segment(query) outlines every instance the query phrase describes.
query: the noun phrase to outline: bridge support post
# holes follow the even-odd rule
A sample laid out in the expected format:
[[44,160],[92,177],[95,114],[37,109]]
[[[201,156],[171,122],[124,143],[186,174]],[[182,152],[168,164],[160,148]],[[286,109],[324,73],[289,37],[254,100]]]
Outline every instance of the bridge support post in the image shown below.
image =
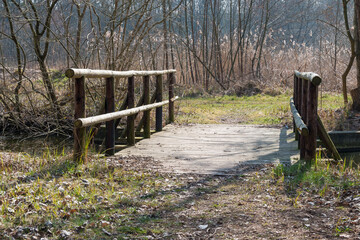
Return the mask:
[[[143,79],[144,95],[144,105],[146,105],[150,104],[150,76],[144,76]],[[150,138],[151,133],[150,124],[150,110],[144,112],[144,134],[144,138]]]
[[[127,144],[131,146],[135,145],[135,116],[133,115],[131,115],[127,117]],[[134,78],[133,76],[128,78],[128,95],[127,93],[128,101],[128,109],[134,108],[135,106],[135,85]]]
[[[114,155],[115,151],[115,120],[111,120],[106,122],[106,135],[105,146],[106,148],[105,155]],[[110,113],[115,111],[114,88],[114,77],[108,77],[110,78],[106,78],[106,96],[105,107],[106,113]]]
[[[309,81],[305,80],[306,79],[301,79],[302,83],[301,103],[301,111],[300,115],[301,115],[306,125],[308,121],[307,110],[307,97],[308,87]],[[305,136],[301,135],[300,142],[300,158],[303,159],[305,158],[305,145],[307,140],[307,136]]]
[[175,78],[175,74],[173,73],[169,73],[168,77],[169,79],[169,123],[173,123],[175,121],[174,112],[174,103],[173,99],[174,97],[174,90]]
[[[83,118],[85,118],[85,77],[79,77],[81,78],[76,78],[74,79],[75,85],[75,89],[74,98],[75,102],[74,113],[74,119]],[[74,150],[73,157],[74,161],[78,162],[79,163],[86,161],[85,150],[85,142],[86,128],[84,127],[77,128],[75,125],[74,130]]]
[[[162,101],[163,83],[162,79],[162,75],[157,75],[156,78],[156,102],[160,102]],[[162,131],[162,107],[158,107],[157,109],[156,107],[156,131]]]
[[307,120],[306,125],[307,125],[309,129],[309,133],[305,146],[305,160],[308,161],[315,159],[316,155],[316,151],[317,143],[316,145],[317,133],[317,117],[318,95],[318,86],[314,85],[313,83],[309,82],[308,85],[307,107]]

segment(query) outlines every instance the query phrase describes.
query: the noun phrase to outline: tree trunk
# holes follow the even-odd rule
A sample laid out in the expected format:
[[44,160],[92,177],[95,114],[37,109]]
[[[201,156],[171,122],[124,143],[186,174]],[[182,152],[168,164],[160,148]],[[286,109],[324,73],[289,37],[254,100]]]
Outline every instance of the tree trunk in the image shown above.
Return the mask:
[[360,0],[355,0],[354,3],[354,30],[355,50],[356,63],[357,75],[357,88],[352,90],[351,94],[353,101],[353,107],[352,105],[353,110],[355,110],[360,111],[360,28],[359,30],[360,22],[360,18],[359,20],[360,14]]

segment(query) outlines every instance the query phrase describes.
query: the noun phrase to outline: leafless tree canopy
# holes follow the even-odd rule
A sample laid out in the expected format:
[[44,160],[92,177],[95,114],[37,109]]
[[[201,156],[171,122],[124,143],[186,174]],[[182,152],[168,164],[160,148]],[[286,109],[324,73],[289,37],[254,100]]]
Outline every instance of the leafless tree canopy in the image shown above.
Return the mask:
[[[351,66],[354,61],[354,43],[349,40],[349,36],[353,36],[353,1],[269,0],[116,0],[109,1],[80,0],[0,0],[0,68],[1,72],[0,103],[3,130],[15,128],[28,131],[43,129],[50,131],[70,124],[72,120],[72,82],[64,77],[64,70],[69,67],[120,70],[149,70],[173,68],[178,69],[177,82],[186,89],[200,89],[207,92],[222,91],[235,93],[236,87],[249,82],[266,87],[291,87],[293,70],[318,72],[325,80],[324,85],[327,90],[343,91],[346,98],[347,81],[351,87],[356,83]],[[94,101],[94,108],[87,111],[101,111],[101,81],[89,81],[87,90],[91,101]],[[117,87],[120,93],[122,82],[117,80]],[[121,99],[124,95],[119,93],[117,97]]]

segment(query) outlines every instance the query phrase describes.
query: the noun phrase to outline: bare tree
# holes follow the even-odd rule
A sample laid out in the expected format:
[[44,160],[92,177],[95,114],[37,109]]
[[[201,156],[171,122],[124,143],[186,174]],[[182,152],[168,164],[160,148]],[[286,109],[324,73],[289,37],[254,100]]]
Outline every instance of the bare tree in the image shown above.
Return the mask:
[[52,15],[54,9],[56,5],[59,0],[49,0],[37,2],[30,0],[25,1],[25,5],[20,3],[15,0],[10,1],[15,5],[26,21],[27,24],[30,29],[33,47],[39,67],[40,68],[44,85],[47,91],[48,99],[57,115],[61,117],[61,111],[59,106],[57,102],[57,97],[50,76],[46,63],[50,42]]
[[356,80],[357,78],[356,84],[357,82],[357,88],[351,90],[351,95],[353,100],[353,104],[352,106],[354,110],[360,111],[360,18],[360,0],[354,0],[354,56],[356,59],[356,65],[357,75]]

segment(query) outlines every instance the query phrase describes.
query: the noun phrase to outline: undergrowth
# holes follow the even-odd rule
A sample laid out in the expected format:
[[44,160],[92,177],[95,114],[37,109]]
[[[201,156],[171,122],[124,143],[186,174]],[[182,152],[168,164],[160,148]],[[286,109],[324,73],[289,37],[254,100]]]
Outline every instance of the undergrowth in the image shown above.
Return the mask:
[[357,168],[352,160],[347,161],[346,159],[337,163],[322,160],[321,157],[310,163],[306,163],[305,161],[299,161],[292,165],[284,165],[280,164],[273,168],[271,174],[273,178],[279,183],[284,184],[286,191],[290,194],[295,194],[300,191],[304,191],[322,196],[327,194],[336,192],[338,194],[351,188],[360,186],[360,169]]

